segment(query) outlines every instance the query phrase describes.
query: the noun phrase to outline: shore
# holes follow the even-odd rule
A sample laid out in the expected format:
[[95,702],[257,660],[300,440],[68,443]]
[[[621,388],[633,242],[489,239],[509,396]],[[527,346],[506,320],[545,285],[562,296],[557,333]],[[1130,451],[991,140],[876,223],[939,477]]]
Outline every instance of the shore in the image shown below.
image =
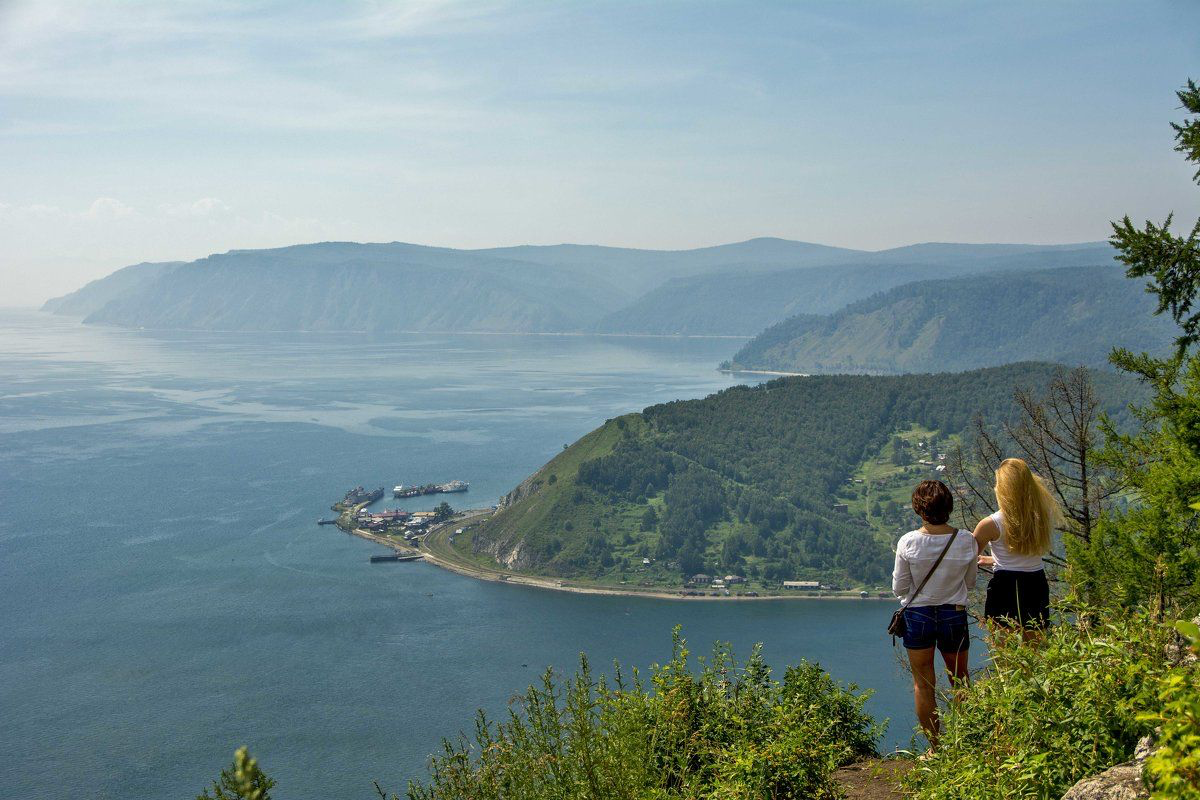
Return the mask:
[[725,368],[717,371],[727,374],[745,374],[766,375],[782,377],[809,377],[808,373],[768,370],[748,369],[739,368],[735,369]]
[[871,601],[898,602],[892,597],[882,598],[875,596],[862,597],[857,593],[762,595],[755,597],[731,595],[725,596],[699,595],[687,596],[680,594],[681,590],[646,588],[592,586],[573,584],[566,580],[529,575],[494,569],[465,561],[455,553],[449,539],[454,530],[491,515],[493,509],[475,509],[462,512],[454,518],[429,530],[421,547],[416,549],[399,544],[394,539],[359,528],[337,527],[347,533],[388,547],[403,555],[421,554],[425,561],[452,572],[479,580],[568,593],[615,596],[626,596],[679,601],[794,601],[798,600]]

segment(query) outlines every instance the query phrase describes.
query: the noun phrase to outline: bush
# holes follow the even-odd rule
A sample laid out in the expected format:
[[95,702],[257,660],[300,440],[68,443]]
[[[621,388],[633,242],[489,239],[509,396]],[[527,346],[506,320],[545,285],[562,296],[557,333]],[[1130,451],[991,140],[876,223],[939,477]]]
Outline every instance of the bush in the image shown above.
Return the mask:
[[[1160,680],[1158,698],[1162,706],[1157,712],[1144,715],[1143,719],[1158,727],[1156,750],[1147,762],[1145,769],[1147,781],[1153,792],[1153,797],[1159,800],[1195,800],[1200,797],[1200,675],[1194,662],[1174,668]],[[1176,626],[1182,635],[1188,639],[1193,651],[1200,650],[1200,630],[1195,623],[1179,622]]]
[[1165,649],[1167,631],[1142,617],[1122,614],[1110,622],[1089,627],[1064,624],[1051,629],[1040,643],[1024,644],[1018,636],[994,641],[987,674],[973,683],[942,717],[943,728],[937,756],[909,775],[907,782],[922,800],[1056,798],[1077,781],[1131,759],[1138,739],[1154,729],[1148,713],[1162,708],[1156,696],[1158,679],[1167,672]]
[[758,647],[740,668],[727,647],[718,646],[710,660],[701,659],[699,674],[693,674],[686,647],[676,631],[672,661],[651,671],[649,690],[637,672],[627,681],[618,666],[613,681],[593,677],[585,657],[578,673],[559,688],[550,672],[511,707],[506,721],[496,724],[479,712],[474,741],[444,742],[442,754],[432,759],[429,784],[411,783],[406,796],[412,800],[511,798],[734,798],[835,798],[831,775],[837,767],[872,753],[881,729],[862,709],[868,694],[840,686],[813,663],[788,668],[782,682],[773,680]]

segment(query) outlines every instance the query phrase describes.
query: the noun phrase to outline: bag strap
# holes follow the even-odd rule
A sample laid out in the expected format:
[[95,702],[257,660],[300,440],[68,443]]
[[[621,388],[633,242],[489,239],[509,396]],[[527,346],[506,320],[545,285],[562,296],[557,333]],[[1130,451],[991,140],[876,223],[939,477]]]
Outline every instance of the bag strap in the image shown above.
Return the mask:
[[908,607],[922,591],[932,575],[936,570],[961,532],[958,528],[953,533],[947,536],[949,540],[929,571],[921,582],[916,590],[910,597],[909,601],[902,606],[902,609]]

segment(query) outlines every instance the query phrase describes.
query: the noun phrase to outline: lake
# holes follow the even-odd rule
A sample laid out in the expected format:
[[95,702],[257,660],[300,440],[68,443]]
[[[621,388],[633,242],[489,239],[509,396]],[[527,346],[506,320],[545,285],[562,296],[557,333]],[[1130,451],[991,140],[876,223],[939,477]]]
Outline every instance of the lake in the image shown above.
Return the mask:
[[[577,595],[475,581],[425,564],[368,564],[376,546],[314,523],[350,487],[468,480],[471,492],[449,498],[457,505],[489,506],[568,443],[612,416],[663,401],[707,395],[737,381],[714,368],[740,346],[740,340],[576,336],[155,333],[97,328],[30,311],[0,311],[0,709],[0,797],[192,798],[247,743],[287,798],[373,798],[372,779],[399,793],[409,778],[421,778],[440,739],[471,728],[476,707],[498,712],[547,666],[571,671],[584,651],[595,665],[645,666],[669,658],[671,630],[678,623],[695,652],[729,640],[741,656],[758,640],[777,669],[804,658],[818,661],[839,679],[874,688],[873,713],[894,718],[886,745],[907,744],[913,723],[909,681],[884,630],[892,604],[855,601],[704,603]],[[429,497],[405,506],[427,509],[443,498]]]

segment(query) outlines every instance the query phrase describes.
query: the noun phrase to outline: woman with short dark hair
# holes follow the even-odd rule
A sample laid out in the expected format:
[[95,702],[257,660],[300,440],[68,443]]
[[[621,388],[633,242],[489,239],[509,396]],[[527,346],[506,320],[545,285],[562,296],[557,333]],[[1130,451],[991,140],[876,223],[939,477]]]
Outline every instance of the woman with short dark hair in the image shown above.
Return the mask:
[[968,680],[967,665],[969,633],[966,609],[968,591],[976,583],[978,550],[971,533],[947,524],[953,508],[953,496],[944,484],[935,480],[927,480],[918,485],[912,495],[913,510],[922,520],[922,526],[903,535],[897,544],[893,580],[893,592],[903,602],[905,625],[904,642],[914,680],[914,703],[917,717],[930,742],[931,750],[936,748],[939,728],[935,693],[936,679],[934,650],[940,651],[952,684]]

